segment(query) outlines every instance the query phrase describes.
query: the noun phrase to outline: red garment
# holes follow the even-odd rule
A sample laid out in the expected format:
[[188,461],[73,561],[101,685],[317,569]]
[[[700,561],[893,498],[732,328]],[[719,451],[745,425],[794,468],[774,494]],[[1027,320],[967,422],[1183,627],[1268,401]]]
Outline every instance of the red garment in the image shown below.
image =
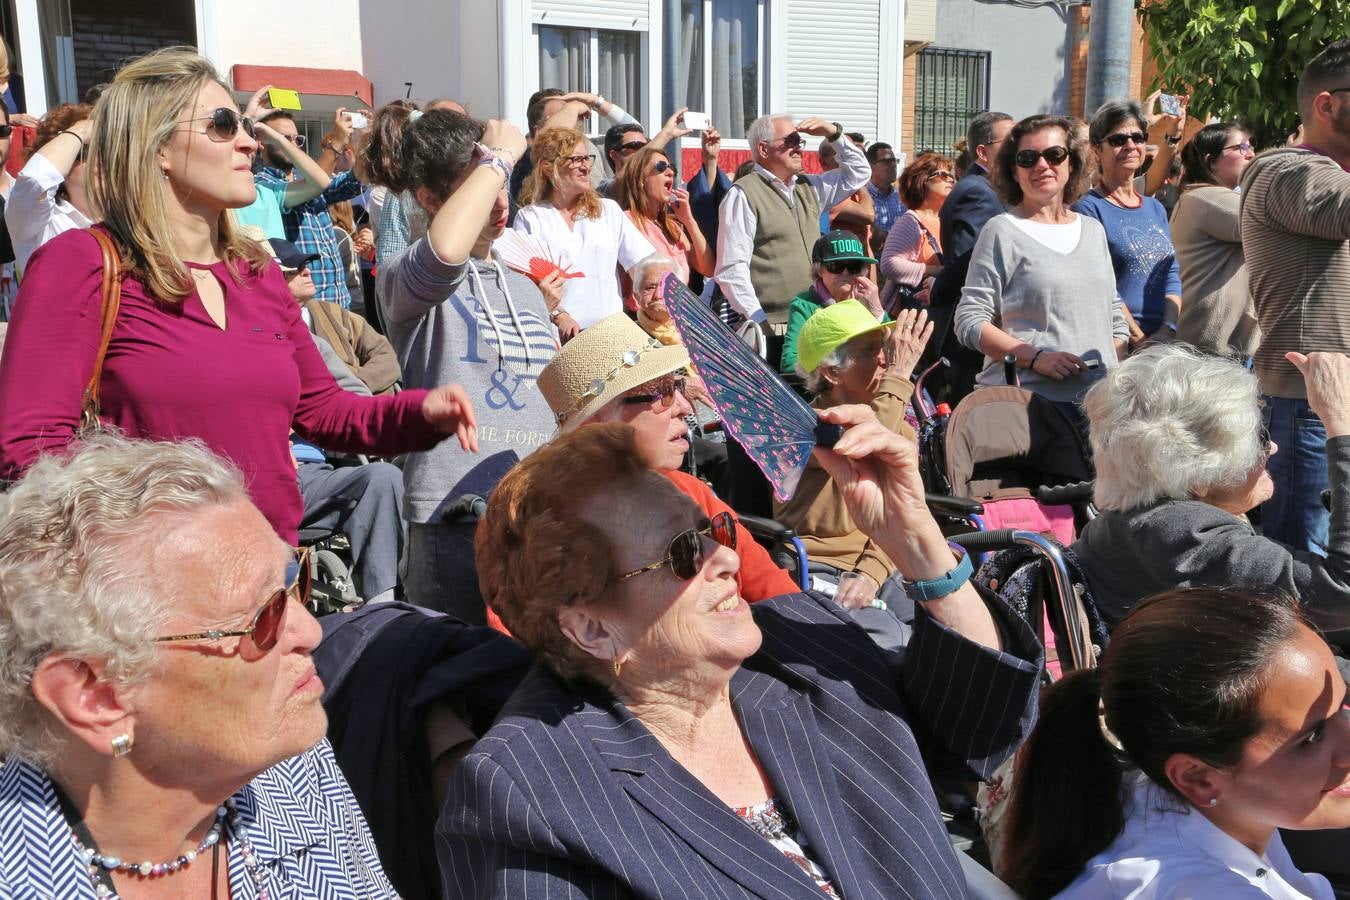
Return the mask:
[[[223,286],[227,328],[218,328],[195,292],[179,304],[157,303],[134,276],[123,279],[120,311],[101,376],[101,419],[134,437],[168,440],[197,438],[242,469],[251,498],[282,538],[294,544],[303,508],[287,436],[292,430],[325,449],[386,455],[429,449],[445,437],[426,421],[420,410],[426,391],[410,390],[394,396],[362,397],[342,391],[330,375],[276,264],[236,284],[223,263],[209,267]],[[0,478],[15,479],[43,452],[66,447],[78,427],[83,391],[91,372],[100,337],[102,259],[97,241],[81,231],[70,231],[50,241],[33,255],[17,298],[0,365]]]
[[[767,552],[736,518],[737,550],[741,562],[737,577],[738,586],[741,596],[751,603],[770,598],[798,592],[802,590],[786,571],[776,566]],[[682,471],[670,470],[661,473],[671,480],[679,490],[693,499],[709,518],[723,512],[733,512],[705,482]],[[488,625],[505,634],[511,634],[490,606],[486,610]]]

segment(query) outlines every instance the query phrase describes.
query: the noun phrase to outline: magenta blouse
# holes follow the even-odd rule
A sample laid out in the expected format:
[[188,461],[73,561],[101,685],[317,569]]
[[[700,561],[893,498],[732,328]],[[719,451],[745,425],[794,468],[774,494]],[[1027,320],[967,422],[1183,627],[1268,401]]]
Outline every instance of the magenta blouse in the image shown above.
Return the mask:
[[[290,430],[328,450],[388,455],[431,448],[446,436],[427,422],[421,411],[425,390],[408,390],[393,396],[361,397],[341,390],[329,373],[276,264],[237,283],[223,262],[209,267],[224,287],[226,328],[217,327],[195,292],[179,303],[155,302],[137,278],[123,278],[120,310],[101,376],[101,419],[133,437],[163,440],[197,438],[242,469],[251,498],[281,537],[294,545],[303,508],[288,441]],[[0,478],[15,480],[42,453],[67,446],[78,429],[83,390],[91,374],[100,336],[102,259],[94,237],[76,229],[52,239],[32,256],[19,292],[0,361]]]

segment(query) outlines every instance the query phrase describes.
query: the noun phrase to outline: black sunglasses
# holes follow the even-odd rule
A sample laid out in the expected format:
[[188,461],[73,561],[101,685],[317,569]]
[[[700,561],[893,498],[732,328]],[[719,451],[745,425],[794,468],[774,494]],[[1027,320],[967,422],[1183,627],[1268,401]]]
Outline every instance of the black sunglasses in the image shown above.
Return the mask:
[[1032,169],[1042,157],[1052,166],[1060,165],[1069,157],[1070,152],[1066,147],[1057,145],[1040,150],[1028,149],[1018,150],[1014,157],[1015,164],[1019,167],[1025,169]]
[[824,267],[830,274],[839,275],[846,272],[851,275],[859,275],[866,271],[870,264],[860,261],[840,261],[824,263]]
[[186,122],[207,121],[206,136],[216,142],[224,142],[234,139],[240,127],[251,138],[257,138],[253,120],[228,107],[221,107],[212,111],[210,115],[188,119]]
[[0,124],[0,138],[6,138],[12,136],[13,126],[9,124]]
[[672,167],[670,163],[664,160],[658,160],[653,166],[649,173],[662,174]]
[[1120,148],[1130,141],[1137,145],[1144,145],[1147,141],[1147,135],[1141,131],[1136,131],[1132,132],[1125,132],[1108,135],[1102,141],[1114,148]]
[[209,630],[197,633],[159,637],[155,638],[155,642],[213,641],[229,637],[248,637],[260,653],[266,653],[276,645],[285,616],[290,596],[294,594],[302,606],[308,603],[311,587],[310,551],[308,547],[294,551],[292,559],[287,565],[285,576],[285,585],[272,593],[254,615],[248,628],[243,630]]
[[646,142],[640,141],[633,141],[619,145],[618,149],[624,151],[635,152],[642,149],[646,146]]
[[800,133],[794,132],[780,139],[767,142],[771,145],[781,143],[786,149],[799,149],[805,145],[805,140]]
[[737,543],[734,517],[728,512],[722,512],[709,519],[704,519],[700,527],[679,533],[670,542],[667,556],[661,560],[618,576],[621,581],[669,565],[677,578],[687,581],[695,577],[701,569],[705,559],[702,536],[708,535],[719,545],[735,550]]

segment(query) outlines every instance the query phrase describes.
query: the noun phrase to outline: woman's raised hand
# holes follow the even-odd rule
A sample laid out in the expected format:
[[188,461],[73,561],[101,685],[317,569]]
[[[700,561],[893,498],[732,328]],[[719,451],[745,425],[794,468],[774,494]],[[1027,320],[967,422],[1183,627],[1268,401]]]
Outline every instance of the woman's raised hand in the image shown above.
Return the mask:
[[672,189],[669,200],[672,211],[676,218],[683,224],[687,226],[695,224],[691,207],[688,190],[676,187]]
[[881,425],[872,408],[862,405],[842,405],[819,411],[824,422],[845,426],[844,434],[832,449],[816,448],[816,458],[836,482],[856,526],[886,550],[896,539],[904,541],[920,522],[933,523],[926,505],[916,444]]
[[539,290],[543,295],[550,313],[559,307],[562,301],[566,280],[560,269],[556,269],[538,283]]
[[506,151],[511,154],[513,163],[521,158],[527,146],[525,137],[515,125],[508,120],[500,119],[495,119],[487,121],[481,143],[490,148],[495,148]]
[[934,323],[930,321],[926,310],[911,309],[904,309],[899,313],[885,345],[888,365],[906,378],[911,378],[915,367],[930,339],[934,329]]

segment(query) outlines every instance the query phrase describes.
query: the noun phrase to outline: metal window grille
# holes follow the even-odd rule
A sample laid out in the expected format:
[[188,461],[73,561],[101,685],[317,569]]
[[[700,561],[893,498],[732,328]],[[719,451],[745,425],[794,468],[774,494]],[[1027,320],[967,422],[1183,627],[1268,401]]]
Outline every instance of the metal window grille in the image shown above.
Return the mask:
[[990,52],[929,47],[919,51],[915,83],[915,116],[914,153],[932,150],[952,155],[954,142],[964,137],[971,117],[988,109]]

